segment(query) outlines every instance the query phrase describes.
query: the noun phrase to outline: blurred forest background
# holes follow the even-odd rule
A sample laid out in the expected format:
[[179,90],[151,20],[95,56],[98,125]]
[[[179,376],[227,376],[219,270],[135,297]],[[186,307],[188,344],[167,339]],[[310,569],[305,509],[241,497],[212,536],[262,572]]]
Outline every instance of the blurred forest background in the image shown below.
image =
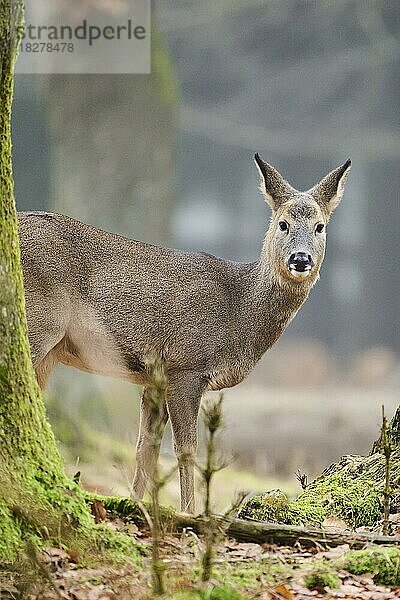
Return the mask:
[[[377,435],[381,403],[390,415],[399,402],[400,369],[399,234],[400,143],[399,132],[400,3],[396,0],[187,0],[153,1],[152,75],[17,75],[13,124],[16,191],[18,210],[48,210],[62,212],[102,228],[154,243],[192,250],[205,250],[227,258],[246,261],[256,260],[270,215],[257,189],[257,174],[252,160],[255,150],[278,168],[297,189],[307,189],[349,156],[354,161],[345,196],[329,227],[327,256],[318,285],[290,328],[244,383],[225,393],[224,454],[237,457],[232,466],[219,479],[221,502],[235,487],[261,489],[280,479],[293,488],[298,466],[312,476],[345,453],[365,453]],[[80,468],[86,483],[103,490],[126,493],[132,477],[140,388],[62,368],[58,370],[47,393],[48,411],[72,473]],[[125,0],[103,1],[101,10],[124,10]],[[164,444],[163,462],[173,461],[170,433]],[[167,489],[167,499],[175,501],[178,489],[176,480]],[[83,18],[95,9],[90,1],[80,3]]]

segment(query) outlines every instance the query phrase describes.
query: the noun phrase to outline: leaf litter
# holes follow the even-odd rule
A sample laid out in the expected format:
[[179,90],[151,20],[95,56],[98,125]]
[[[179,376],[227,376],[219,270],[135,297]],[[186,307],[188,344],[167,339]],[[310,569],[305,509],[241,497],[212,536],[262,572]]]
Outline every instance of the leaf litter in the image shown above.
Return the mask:
[[[330,565],[341,559],[350,548],[347,544],[328,549],[318,546],[314,548],[293,547],[280,547],[269,544],[260,544],[227,539],[217,544],[213,583],[217,585],[226,584],[241,593],[244,598],[263,600],[309,600],[315,598],[354,600],[388,600],[400,598],[400,588],[392,589],[374,583],[372,574],[355,575],[337,568],[336,572],[340,582],[338,589],[331,589],[327,586],[309,590],[305,585],[304,576],[317,564]],[[107,521],[110,527],[127,533],[138,540],[147,550],[141,566],[128,564],[120,568],[105,566],[94,568],[80,568],[77,564],[80,558],[76,551],[52,547],[42,553],[41,560],[52,580],[53,589],[48,581],[36,584],[22,596],[26,600],[116,600],[148,600],[151,596],[149,560],[151,540],[148,531],[141,531],[137,526],[118,517]],[[204,545],[200,537],[190,530],[174,535],[168,533],[163,540],[161,550],[171,592],[185,588],[194,590],[199,586],[198,567]],[[0,598],[18,598],[15,587],[3,580],[0,571]],[[331,527],[339,528],[342,524],[334,522]]]

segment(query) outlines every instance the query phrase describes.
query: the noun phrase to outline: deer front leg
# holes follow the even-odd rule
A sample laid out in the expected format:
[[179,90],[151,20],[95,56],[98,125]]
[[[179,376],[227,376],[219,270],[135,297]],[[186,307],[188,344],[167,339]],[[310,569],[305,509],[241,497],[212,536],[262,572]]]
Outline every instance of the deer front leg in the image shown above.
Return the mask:
[[179,374],[169,379],[167,399],[167,407],[172,427],[174,442],[174,447],[179,466],[181,498],[181,510],[185,512],[194,513],[195,509],[194,484],[194,474],[195,458],[197,450],[197,419],[203,390],[198,377],[186,374]]
[[[146,387],[143,392],[141,403],[139,432],[136,450],[136,466],[131,495],[137,499],[142,499],[146,490],[147,484],[153,478],[160,451],[160,442],[155,441],[151,420],[152,413],[151,407],[146,397],[147,392]],[[161,416],[164,428],[168,420],[168,414],[165,405]]]

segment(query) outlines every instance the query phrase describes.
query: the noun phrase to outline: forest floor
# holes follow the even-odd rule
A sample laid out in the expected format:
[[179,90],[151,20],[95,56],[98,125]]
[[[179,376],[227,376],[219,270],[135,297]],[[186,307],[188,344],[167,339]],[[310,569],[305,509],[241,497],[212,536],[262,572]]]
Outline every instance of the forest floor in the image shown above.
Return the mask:
[[[165,600],[231,600],[252,599],[269,600],[323,598],[374,600],[400,598],[400,587],[393,589],[380,584],[376,571],[356,575],[343,567],[343,557],[349,549],[347,545],[326,549],[317,545],[313,548],[271,546],[267,544],[242,543],[226,538],[217,544],[212,580],[206,585],[201,583],[201,557],[204,551],[204,542],[193,531],[187,530],[179,534],[168,534],[164,537],[161,548],[166,590]],[[18,594],[11,579],[2,586],[2,574],[0,569],[0,598],[19,598],[25,600],[148,600],[153,597],[151,593],[151,534],[125,519],[106,516],[109,526],[132,536],[141,546],[139,562],[135,556],[130,564],[101,566],[90,564],[75,551],[52,547],[40,557],[41,582],[27,582],[23,595]],[[93,436],[93,457],[81,455],[81,460],[75,460],[76,447],[72,445],[73,453],[67,453],[68,472],[72,477],[79,469],[83,486],[90,491],[106,495],[128,495],[134,461],[132,445],[121,443],[117,447],[114,438],[96,432]],[[238,489],[266,491],[278,486],[291,497],[300,492],[300,486],[294,475],[283,480],[275,480],[250,473],[235,465],[231,465],[216,476],[213,486],[213,507],[217,512],[226,509]],[[162,491],[162,504],[177,506],[179,499],[178,478],[176,474]],[[400,554],[393,560],[388,556],[386,570],[396,571],[396,583],[400,583]],[[169,454],[161,460],[162,471],[168,472],[175,461]],[[274,427],[260,427],[261,419],[255,418],[252,410],[251,419],[259,424],[259,429],[270,432]],[[367,446],[377,437],[378,426],[368,435]],[[244,431],[247,440],[252,439],[251,431]],[[400,535],[400,514],[399,519],[396,534]],[[298,416],[296,427],[304,420]],[[283,439],[291,439],[291,430]],[[345,435],[352,441],[357,435]],[[243,411],[249,408],[238,402]],[[199,494],[198,505],[202,506],[202,498]],[[309,406],[309,413],[313,415],[313,406]],[[298,458],[292,464],[299,465]],[[244,418],[237,419],[242,425]]]
[[[251,599],[268,600],[326,598],[373,600],[400,598],[400,588],[392,589],[376,583],[376,573],[352,574],[341,566],[341,559],[349,549],[347,544],[326,550],[319,546],[311,549],[282,547],[264,544],[242,543],[227,538],[217,544],[212,578],[208,584],[201,584],[201,557],[204,550],[204,542],[194,533],[188,530],[176,535],[167,534],[160,545],[167,593],[163,598],[178,600],[232,600]],[[40,556],[40,563],[34,571],[41,573],[40,581],[32,582],[25,581],[25,589],[22,595],[13,584],[13,578],[3,579],[0,571],[0,598],[20,598],[28,600],[148,600],[153,597],[151,593],[151,538],[148,531],[142,531],[134,524],[118,517],[107,518],[108,525],[118,531],[122,531],[134,537],[141,546],[141,558],[123,566],[82,567],[86,559],[72,550],[68,552],[59,548],[50,548]],[[400,571],[398,558],[396,563],[388,567]]]

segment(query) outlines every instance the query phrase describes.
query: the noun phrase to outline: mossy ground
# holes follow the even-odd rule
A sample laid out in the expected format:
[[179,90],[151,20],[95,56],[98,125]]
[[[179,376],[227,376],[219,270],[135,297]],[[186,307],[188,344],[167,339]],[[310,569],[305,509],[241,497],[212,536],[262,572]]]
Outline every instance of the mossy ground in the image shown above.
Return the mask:
[[[269,557],[232,563],[228,562],[216,564],[214,571],[213,580],[216,584],[229,589],[239,590],[247,597],[266,586],[286,585],[290,587],[293,581],[301,579],[305,587],[311,590],[329,588],[333,590],[340,589],[342,572],[346,571],[350,574],[359,575],[367,573],[372,574],[374,583],[391,588],[396,588],[400,586],[400,548],[396,546],[379,547],[372,546],[364,550],[347,551],[342,557],[335,559],[319,558],[318,554],[305,559],[294,552],[291,554],[287,549],[282,555],[279,551],[272,553]],[[197,568],[192,572],[192,581],[198,581],[199,572]]]
[[354,574],[362,574],[369,573],[373,574],[373,582],[391,587],[400,587],[400,548],[395,546],[394,547],[370,548],[359,550],[349,551],[344,557],[342,563],[343,568]]
[[311,590],[315,590],[322,589],[326,587],[333,589],[338,589],[340,586],[340,580],[337,574],[330,567],[323,563],[314,565],[312,569],[304,576],[304,583],[307,588]]
[[183,591],[167,596],[165,600],[244,600],[243,595],[231,588],[214,587],[214,588],[202,590],[197,590]]
[[[230,563],[231,562],[221,563],[216,565],[213,572],[213,581],[224,587],[236,589],[249,590],[256,590],[263,584],[268,584],[272,585],[278,582],[288,582],[294,575],[293,565],[288,562],[282,561],[282,557],[277,554],[276,558],[272,558],[267,560],[254,560]],[[192,581],[198,581],[201,573],[197,567],[192,571]]]
[[32,546],[39,552],[47,546],[55,546],[74,551],[82,565],[107,563],[112,564],[125,563],[129,561],[136,563],[140,560],[141,545],[131,537],[115,531],[104,523],[96,524],[90,510],[90,501],[86,493],[76,484],[65,477],[51,486],[44,485],[33,476],[30,481],[24,481],[24,486],[18,484],[18,478],[3,473],[1,477],[2,486],[0,493],[0,561],[10,564],[21,559],[21,555],[25,555],[27,546]]
[[[294,597],[308,588],[324,595],[328,589],[340,591],[342,580],[351,584],[353,572],[355,583],[361,591],[358,574],[372,573],[375,584],[394,588],[399,586],[400,549],[396,547],[373,547],[360,551],[348,551],[338,558],[336,554],[320,554],[317,548],[312,552],[306,552],[300,548],[259,547],[259,556],[252,558],[247,558],[248,545],[257,550],[257,544],[240,544],[229,541],[221,542],[217,548],[211,581],[207,585],[201,582],[200,558],[202,550],[202,541],[189,533],[183,533],[178,536],[167,535],[162,545],[162,557],[165,567],[166,600],[244,600],[257,597],[267,590],[285,590]],[[130,565],[112,566],[106,563],[99,569],[99,561],[87,562],[86,567],[72,565],[70,572],[73,576],[68,575],[68,566],[59,569],[55,582],[63,583],[66,597],[82,597],[93,588],[102,587],[112,591],[120,600],[135,598],[139,600],[149,600],[153,598],[150,587],[150,553],[151,539],[145,534],[141,541],[143,545],[140,549],[137,540],[132,539],[136,547],[136,556],[144,554]],[[376,599],[392,597],[389,589],[385,592],[376,588]],[[125,559],[129,551],[126,547],[119,556]],[[24,569],[26,586],[26,570],[29,560],[25,558]],[[99,528],[100,539],[102,529],[108,526],[104,524]],[[121,549],[119,542],[116,547],[119,553]],[[67,571],[63,581],[63,568]],[[15,577],[9,577],[9,581],[16,581]],[[0,566],[0,590],[2,574]],[[366,590],[371,594],[371,586]]]
[[294,500],[289,500],[286,495],[276,492],[270,492],[266,494],[252,497],[245,503],[239,514],[240,518],[251,518],[259,520],[270,521],[292,525],[311,525],[318,526],[322,524],[325,518],[333,516],[344,520],[350,527],[371,526],[375,525],[382,515],[382,495],[372,480],[361,478],[357,479],[347,478],[339,474],[335,474],[315,481],[311,484]]

